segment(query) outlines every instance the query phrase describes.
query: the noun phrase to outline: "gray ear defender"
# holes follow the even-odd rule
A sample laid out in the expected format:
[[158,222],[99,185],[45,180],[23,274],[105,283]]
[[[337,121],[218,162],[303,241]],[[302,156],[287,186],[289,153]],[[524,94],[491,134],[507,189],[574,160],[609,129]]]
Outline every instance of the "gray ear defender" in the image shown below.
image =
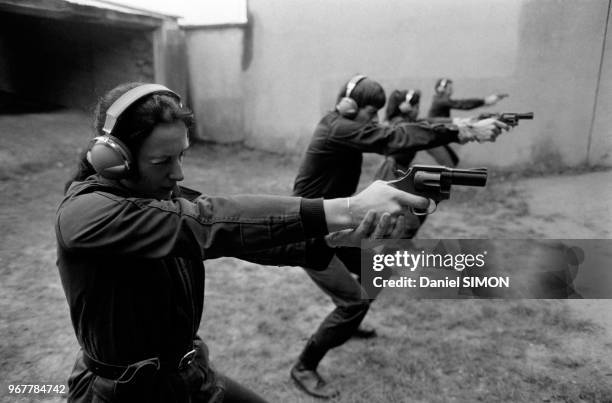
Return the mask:
[[407,91],[405,99],[399,104],[398,108],[402,113],[406,113],[410,111],[415,105],[419,104],[420,100],[420,90],[411,89]]
[[364,75],[356,75],[348,82],[346,87],[345,96],[340,100],[336,106],[336,110],[344,117],[351,119],[357,115],[358,110],[358,106],[356,101],[352,98],[350,96],[353,90],[357,85],[361,81],[367,77]]
[[450,81],[450,80],[446,78],[442,78],[439,83],[439,84],[436,89],[437,92],[441,92],[445,90]]
[[118,139],[111,135],[97,136],[92,140],[92,144],[87,154],[87,160],[98,174],[108,179],[120,179],[126,177],[130,169],[133,160],[128,148]]
[[112,132],[117,121],[123,112],[133,104],[140,99],[151,94],[158,93],[169,93],[175,96],[180,100],[178,95],[163,85],[155,84],[144,84],[128,91],[117,99],[107,110],[103,129],[104,135],[95,137],[92,141],[86,156],[87,160],[98,174],[109,179],[118,179],[125,178],[130,170],[133,163],[133,158],[127,146],[116,137],[112,136]]

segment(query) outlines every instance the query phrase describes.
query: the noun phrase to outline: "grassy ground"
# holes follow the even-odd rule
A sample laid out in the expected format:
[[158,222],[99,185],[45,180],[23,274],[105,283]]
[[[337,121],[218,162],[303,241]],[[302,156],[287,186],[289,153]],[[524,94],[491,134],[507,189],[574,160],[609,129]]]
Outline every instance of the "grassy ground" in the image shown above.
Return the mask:
[[[374,305],[366,321],[376,326],[381,336],[374,340],[349,342],[327,354],[320,371],[343,390],[338,402],[612,402],[612,370],[610,334],[599,324],[579,315],[564,301],[408,300],[400,292],[384,291]],[[72,166],[72,154],[86,143],[86,125],[68,115],[64,128],[41,138],[11,139],[8,148],[11,159],[0,175],[0,337],[0,399],[7,402],[20,401],[6,392],[8,383],[64,383],[71,368],[77,348],[55,262],[55,243],[52,227],[55,208],[61,197],[61,188]],[[311,402],[290,383],[288,371],[307,338],[333,306],[300,269],[263,267],[229,258],[207,261],[206,307],[199,334],[209,343],[214,366],[275,402]],[[509,178],[477,192],[460,192],[426,223],[421,236],[434,238],[453,237],[517,238],[550,236],[556,222],[546,221],[546,214],[534,216],[521,178]],[[186,184],[210,194],[262,193],[288,194],[300,159],[238,148],[205,145],[194,147],[186,160]],[[20,147],[38,143],[34,164],[18,154]],[[369,163],[363,177],[370,178],[375,164]],[[59,134],[66,145],[53,152]],[[62,401],[51,396],[48,401]]]

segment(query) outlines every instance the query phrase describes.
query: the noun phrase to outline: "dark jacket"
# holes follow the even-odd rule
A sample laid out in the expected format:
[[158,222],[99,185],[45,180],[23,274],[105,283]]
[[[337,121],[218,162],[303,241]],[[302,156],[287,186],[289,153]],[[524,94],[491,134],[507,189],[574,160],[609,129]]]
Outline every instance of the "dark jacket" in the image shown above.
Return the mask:
[[316,127],[314,134],[303,160],[294,184],[294,194],[304,197],[318,197],[329,198],[346,197],[355,193],[361,175],[362,153],[376,153],[386,155],[398,152],[417,151],[457,141],[458,132],[455,126],[444,124],[433,124],[425,122],[411,123],[403,123],[391,126],[384,126],[373,122],[363,123],[342,117],[338,112],[332,111],[325,115]]
[[[395,151],[389,154],[375,175],[375,179],[387,180],[397,179],[401,171],[406,171],[412,163],[416,155],[416,151],[410,150],[406,151]],[[459,163],[459,158],[449,143],[445,145],[426,149],[426,151],[440,165],[451,167],[455,167]],[[449,118],[426,118],[424,119],[418,119],[417,122],[442,123],[450,124],[453,121]],[[392,118],[388,123],[393,126],[406,122],[414,122],[403,116],[399,115]]]
[[435,94],[432,101],[432,104],[428,113],[428,117],[432,118],[437,117],[450,117],[450,113],[451,109],[469,110],[477,108],[485,104],[484,99],[480,98],[458,99],[451,99],[447,94]]
[[80,345],[93,359],[116,365],[125,365],[156,356],[163,364],[175,365],[186,352],[192,349],[203,311],[205,274],[202,260],[224,256],[232,256],[266,264],[295,265],[324,269],[331,258],[331,251],[320,237],[328,232],[321,201],[287,197],[264,196],[206,197],[184,188],[171,200],[132,198],[128,191],[117,183],[95,175],[82,182],[73,183],[58,208],[55,227],[58,246],[58,267],[70,310],[71,319]]

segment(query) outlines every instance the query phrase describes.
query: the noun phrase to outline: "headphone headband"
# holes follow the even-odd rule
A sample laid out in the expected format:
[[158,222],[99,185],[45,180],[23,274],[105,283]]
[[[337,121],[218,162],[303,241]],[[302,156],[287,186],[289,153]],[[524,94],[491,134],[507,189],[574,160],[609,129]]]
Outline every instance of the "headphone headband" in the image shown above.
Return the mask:
[[438,91],[444,90],[450,82],[453,82],[450,79],[446,78],[442,78],[437,88],[435,89]]
[[410,102],[412,99],[415,93],[415,91],[411,89],[407,92],[406,97],[406,103],[410,104]]
[[414,106],[420,103],[420,97],[421,93],[420,90],[416,89],[411,89],[406,91],[405,103],[411,106]]
[[103,132],[110,136],[118,118],[127,108],[139,99],[150,94],[160,92],[167,92],[174,95],[180,100],[180,96],[171,90],[164,86],[159,84],[143,84],[128,91],[118,98],[109,108],[106,113],[105,124],[104,122]]
[[365,79],[368,76],[362,75],[356,75],[348,82],[346,88],[345,97],[349,98],[351,93],[353,90],[361,80]]

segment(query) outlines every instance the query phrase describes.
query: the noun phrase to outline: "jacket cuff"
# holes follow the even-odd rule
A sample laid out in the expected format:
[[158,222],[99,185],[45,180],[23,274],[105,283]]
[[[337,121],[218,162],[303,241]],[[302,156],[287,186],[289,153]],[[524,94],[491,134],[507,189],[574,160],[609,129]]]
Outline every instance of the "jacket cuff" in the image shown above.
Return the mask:
[[458,127],[457,129],[453,129],[449,132],[450,142],[454,142],[459,143],[459,137],[458,139],[459,132]]
[[305,263],[307,268],[318,271],[324,270],[328,267],[335,252],[333,248],[329,247],[322,237],[307,241],[305,251]]
[[317,238],[328,234],[327,224],[323,204],[323,198],[311,199],[301,198],[300,214],[304,230],[304,234],[306,238]]
[[453,124],[444,124],[440,127],[443,127],[446,133],[446,136],[448,136],[448,142],[455,142],[459,143],[460,142],[459,137],[459,127]]

